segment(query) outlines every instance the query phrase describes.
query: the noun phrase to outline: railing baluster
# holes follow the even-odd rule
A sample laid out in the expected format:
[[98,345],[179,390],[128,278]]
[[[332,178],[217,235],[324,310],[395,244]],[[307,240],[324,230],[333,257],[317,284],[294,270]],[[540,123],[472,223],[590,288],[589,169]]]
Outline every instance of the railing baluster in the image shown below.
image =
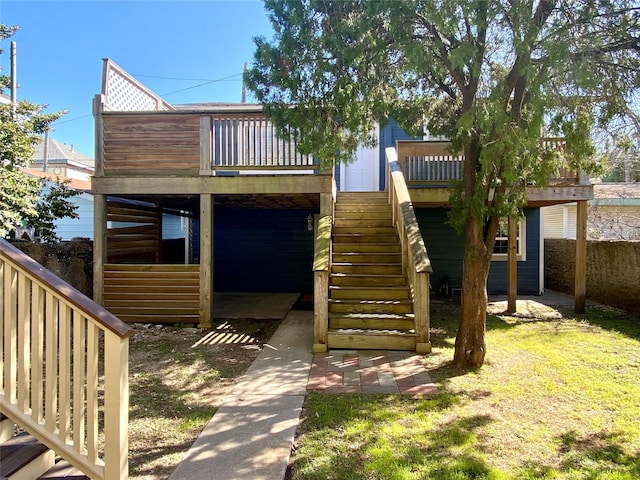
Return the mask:
[[58,379],[57,375],[59,342],[59,300],[49,292],[47,292],[45,301],[46,305],[46,329],[45,336],[46,340],[45,363],[45,427],[47,431],[52,432],[56,429],[56,422],[58,402]]
[[32,365],[31,372],[31,400],[32,418],[37,424],[42,424],[44,419],[44,414],[43,410],[44,406],[43,373],[44,361],[44,324],[45,302],[45,291],[41,286],[34,283],[32,286],[31,312],[32,310],[31,327],[32,331],[31,352],[31,361]]
[[18,324],[17,332],[18,350],[18,378],[17,397],[18,407],[21,413],[25,413],[29,412],[30,391],[30,360],[29,356],[31,340],[30,337],[30,294],[31,282],[25,277],[21,275],[18,278],[18,314],[17,318]]
[[5,267],[4,276],[4,298],[5,302],[4,307],[4,394],[8,401],[12,403],[16,403],[16,380],[17,358],[16,322],[17,314],[17,292],[18,272],[9,265]]
[[99,329],[91,322],[87,322],[87,363],[86,367],[87,387],[87,454],[89,462],[96,463],[98,460],[98,430],[99,426],[98,405],[98,400],[99,338]]
[[61,304],[59,310],[59,387],[59,407],[58,411],[59,417],[59,437],[62,442],[66,444],[70,441],[71,415],[71,348],[70,344],[71,330],[71,310],[69,306],[65,304]]
[[87,359],[86,356],[86,320],[79,312],[74,310],[73,315],[73,407],[72,411],[73,419],[72,423],[73,431],[73,442],[75,450],[79,453],[83,452],[85,448],[85,423],[86,407],[85,402],[86,398],[85,389],[86,375],[85,368]]

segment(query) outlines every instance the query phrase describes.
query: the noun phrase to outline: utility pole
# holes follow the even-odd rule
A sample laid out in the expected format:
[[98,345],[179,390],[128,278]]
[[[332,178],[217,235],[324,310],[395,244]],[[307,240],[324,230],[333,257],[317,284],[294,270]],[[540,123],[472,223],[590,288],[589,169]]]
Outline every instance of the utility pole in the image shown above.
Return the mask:
[[15,121],[16,114],[17,100],[17,84],[16,51],[16,42],[12,40],[11,45],[11,50],[10,54],[11,60],[11,97],[12,113],[12,117]]
[[242,86],[241,103],[246,103],[246,86],[244,78],[244,72],[245,74],[248,68],[248,64],[246,61],[244,64]]

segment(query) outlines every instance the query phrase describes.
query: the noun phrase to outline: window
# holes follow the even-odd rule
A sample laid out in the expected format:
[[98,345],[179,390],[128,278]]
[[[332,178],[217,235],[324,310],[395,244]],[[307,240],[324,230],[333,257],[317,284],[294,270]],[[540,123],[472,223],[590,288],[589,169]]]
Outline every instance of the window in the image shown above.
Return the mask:
[[[500,220],[500,221],[493,253],[492,260],[497,261],[507,261],[508,247],[508,223],[507,219]],[[526,261],[526,218],[522,217],[517,223],[516,250],[516,256],[518,261]]]

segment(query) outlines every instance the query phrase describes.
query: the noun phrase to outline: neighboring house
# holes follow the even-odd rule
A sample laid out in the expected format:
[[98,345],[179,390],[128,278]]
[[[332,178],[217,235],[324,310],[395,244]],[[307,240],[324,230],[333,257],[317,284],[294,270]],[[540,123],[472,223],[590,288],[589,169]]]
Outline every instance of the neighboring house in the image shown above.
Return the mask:
[[67,145],[45,135],[45,139],[37,144],[35,152],[29,163],[29,168],[33,170],[39,170],[55,176],[56,175],[73,179],[88,181],[94,170],[94,160],[88,157],[75,149],[73,145]]
[[[392,120],[378,130],[379,147],[359,150],[353,163],[321,170],[313,158],[299,153],[294,142],[278,140],[260,105],[242,104],[170,105],[108,59],[104,63],[103,87],[94,104],[98,149],[92,187],[96,203],[94,263],[94,298],[126,321],[182,322],[210,326],[213,314],[212,291],[315,292],[316,348],[388,348],[428,350],[428,291],[459,294],[461,285],[463,241],[447,223],[450,180],[461,178],[463,157],[450,154],[448,142],[412,140]],[[506,222],[499,234],[488,286],[490,294],[504,292],[516,281],[518,294],[537,294],[543,291],[543,271],[541,207],[578,200],[582,213],[594,190],[573,174],[554,180],[548,189],[528,188],[525,214],[516,231],[516,254],[508,263]],[[162,264],[161,215],[167,212],[181,213],[190,226],[189,262]],[[426,340],[376,340],[383,330],[424,331],[417,318],[426,319]],[[407,238],[403,225],[416,219],[422,238],[414,234]],[[415,306],[426,297],[427,307]],[[403,187],[410,198],[400,199]],[[432,268],[429,283],[422,281]],[[323,252],[333,252],[326,261]],[[585,247],[581,240],[575,250]]]
[[[594,196],[589,202],[587,225],[587,235],[590,240],[640,240],[640,183],[597,183],[593,185]],[[577,207],[575,203],[550,206],[543,209],[544,227],[544,238],[561,238],[576,239],[576,213]]]

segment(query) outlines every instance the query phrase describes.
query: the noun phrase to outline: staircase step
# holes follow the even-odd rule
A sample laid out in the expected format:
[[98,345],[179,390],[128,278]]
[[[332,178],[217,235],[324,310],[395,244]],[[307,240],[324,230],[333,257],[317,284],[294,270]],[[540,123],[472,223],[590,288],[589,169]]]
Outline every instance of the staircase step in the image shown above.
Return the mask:
[[334,235],[353,234],[382,235],[387,235],[397,237],[397,232],[394,227],[389,225],[390,226],[374,227],[334,227],[332,233]]
[[362,264],[340,263],[333,263],[331,267],[331,273],[338,274],[336,273],[353,274],[378,275],[399,275],[403,274],[402,263],[394,263],[388,264],[380,263]]
[[370,220],[377,219],[386,221],[390,223],[392,220],[392,214],[391,209],[385,210],[376,207],[376,210],[371,212],[369,211],[356,211],[336,210],[335,220]]
[[388,287],[395,286],[406,286],[407,280],[405,275],[383,275],[355,274],[335,273],[330,275],[330,285],[355,286],[384,286]]
[[0,445],[0,464],[2,468],[1,472],[3,480],[30,480],[36,478],[45,472],[54,465],[55,457],[54,453],[30,435],[26,433],[22,433],[4,442]]
[[334,218],[334,230],[336,229],[369,228],[380,228],[384,227],[393,228],[390,213],[389,216],[374,216],[367,218],[352,218],[340,216]]
[[334,313],[329,316],[329,329],[362,329],[385,330],[399,330],[406,331],[415,329],[414,315],[410,314],[403,315],[395,314],[336,314]]
[[332,241],[335,243],[378,243],[397,244],[399,240],[397,233],[390,234],[350,233],[332,234]]
[[417,337],[415,333],[404,332],[393,330],[374,330],[352,329],[330,329],[328,332],[328,347],[332,349],[371,349],[394,350],[415,350],[417,341]]
[[36,480],[60,480],[64,479],[69,480],[90,480],[88,476],[87,476],[67,462],[59,459],[56,464],[45,473],[37,478]]
[[377,213],[390,213],[391,209],[387,203],[372,203],[368,204],[356,203],[336,203],[335,208],[336,216],[339,217],[344,213],[348,212],[355,213],[366,213],[370,215],[373,215]]
[[337,243],[333,242],[332,249],[334,253],[401,253],[401,247],[399,243],[352,243],[354,242],[346,243]]
[[406,286],[384,287],[379,287],[367,286],[363,287],[357,286],[329,286],[330,298],[334,299],[375,300],[396,300],[409,299],[410,295],[408,288]]
[[353,202],[368,203],[388,203],[388,199],[389,197],[387,192],[338,192],[337,194],[336,201],[338,204],[343,203]]
[[14,422],[4,415],[5,414],[0,413],[0,444],[13,437],[14,435],[15,426]]
[[412,309],[413,305],[411,300],[406,299],[392,300],[368,300],[346,299],[329,299],[329,311],[335,313],[366,313],[389,314],[403,314],[412,313]]
[[334,252],[333,257],[333,263],[402,263],[402,257],[401,253],[373,253],[351,252]]

